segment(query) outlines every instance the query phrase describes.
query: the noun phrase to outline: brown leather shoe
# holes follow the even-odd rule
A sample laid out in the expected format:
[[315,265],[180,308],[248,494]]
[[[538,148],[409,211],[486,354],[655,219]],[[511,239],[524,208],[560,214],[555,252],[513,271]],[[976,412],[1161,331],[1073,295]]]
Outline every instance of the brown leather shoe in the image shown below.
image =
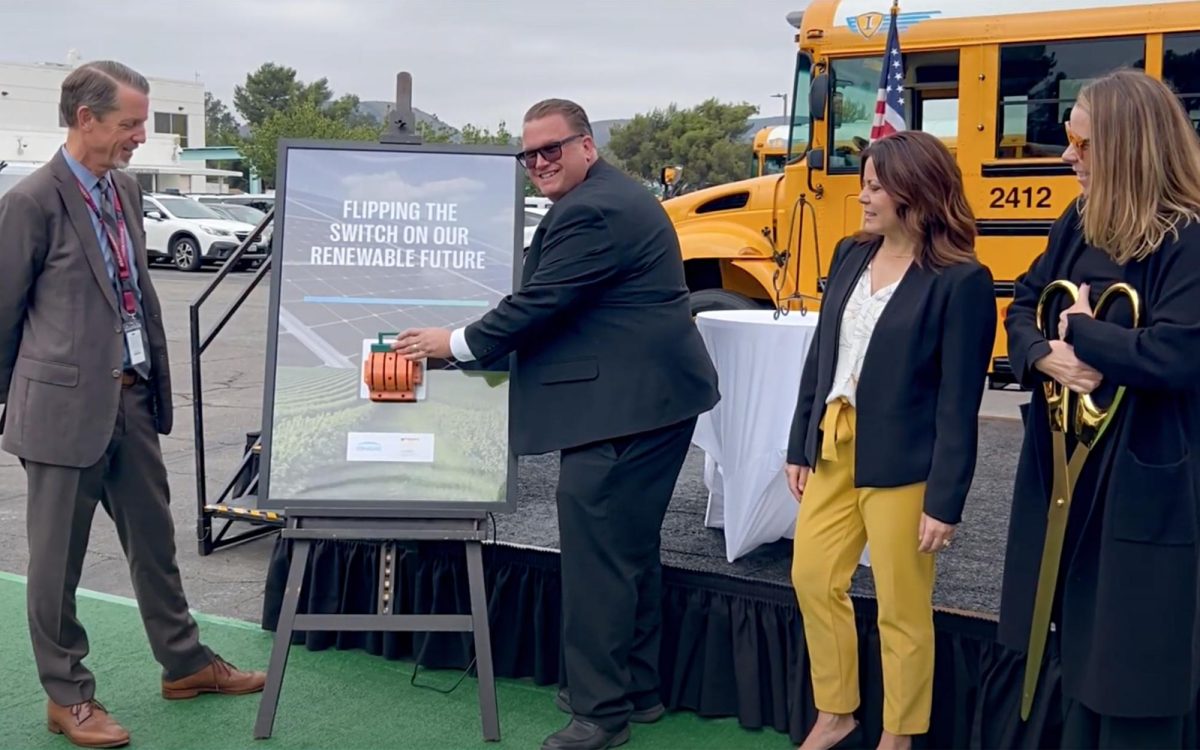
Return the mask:
[[130,734],[110,717],[106,709],[95,699],[70,706],[61,706],[52,701],[48,701],[47,710],[47,722],[49,731],[56,734],[64,734],[74,745],[90,748],[112,748],[127,745],[130,741]]
[[262,691],[266,678],[266,672],[248,672],[240,670],[216,655],[213,661],[207,666],[194,674],[176,681],[162,681],[162,694],[164,698],[173,700],[193,698],[202,693],[214,693],[234,695],[247,694]]

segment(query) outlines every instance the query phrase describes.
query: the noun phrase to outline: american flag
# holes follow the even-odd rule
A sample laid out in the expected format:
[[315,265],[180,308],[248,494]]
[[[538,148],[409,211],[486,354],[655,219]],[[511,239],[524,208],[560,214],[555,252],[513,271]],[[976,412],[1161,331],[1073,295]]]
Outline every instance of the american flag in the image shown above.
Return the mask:
[[887,44],[877,97],[875,117],[870,134],[870,142],[906,129],[904,113],[904,103],[903,86],[905,74],[899,41],[896,8],[893,9],[890,20]]

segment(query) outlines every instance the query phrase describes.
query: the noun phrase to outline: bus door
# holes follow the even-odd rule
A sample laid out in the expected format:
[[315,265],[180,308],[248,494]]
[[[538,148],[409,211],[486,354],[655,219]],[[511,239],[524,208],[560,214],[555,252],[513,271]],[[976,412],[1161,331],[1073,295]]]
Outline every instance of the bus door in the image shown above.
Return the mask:
[[[832,59],[830,63],[831,87],[827,171],[824,181],[827,217],[822,226],[825,244],[832,246],[838,239],[861,229],[862,214],[858,199],[861,188],[859,174],[862,150],[869,144],[883,56]],[[959,54],[956,50],[904,54],[904,103],[906,124],[909,129],[922,129],[937,135],[954,151],[956,147],[958,122]]]

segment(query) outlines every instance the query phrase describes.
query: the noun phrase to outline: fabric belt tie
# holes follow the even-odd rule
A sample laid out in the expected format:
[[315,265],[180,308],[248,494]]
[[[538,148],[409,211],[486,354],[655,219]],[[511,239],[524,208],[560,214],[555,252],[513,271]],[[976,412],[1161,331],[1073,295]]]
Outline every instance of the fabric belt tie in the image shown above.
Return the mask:
[[839,398],[827,405],[827,410],[824,418],[823,433],[820,459],[828,461],[838,461],[838,456],[837,444],[848,442],[852,434],[852,429],[850,420],[853,407],[843,398]]

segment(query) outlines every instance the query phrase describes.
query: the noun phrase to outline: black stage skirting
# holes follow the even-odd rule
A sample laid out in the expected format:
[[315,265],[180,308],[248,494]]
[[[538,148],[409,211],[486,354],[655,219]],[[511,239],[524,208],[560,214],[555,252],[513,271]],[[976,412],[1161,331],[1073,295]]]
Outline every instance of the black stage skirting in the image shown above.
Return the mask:
[[[691,711],[705,717],[736,717],[748,730],[769,727],[801,742],[815,718],[801,618],[789,585],[666,566],[663,595],[664,634],[661,661],[662,699],[669,709]],[[916,742],[919,747],[954,748],[1056,747],[1060,733],[1061,699],[1056,645],[1052,642],[1035,709],[1027,724],[1018,715],[1024,658],[995,644],[993,620],[940,610],[935,614],[936,654],[931,732]],[[529,678],[541,685],[558,684],[560,672],[560,588],[557,552],[498,543],[483,546],[496,674],[506,678]],[[371,613],[378,585],[377,544],[364,542],[316,542],[300,598],[300,613]],[[462,543],[420,543],[400,555],[397,578],[397,612],[420,614],[470,612],[465,561]],[[388,659],[414,659],[428,668],[465,669],[472,660],[471,634],[297,632],[294,642],[313,650],[359,648]],[[859,715],[872,748],[882,728],[882,680],[875,601],[855,596],[863,696]],[[272,556],[266,587],[262,626],[274,631],[283,595],[292,543],[279,539]]]

